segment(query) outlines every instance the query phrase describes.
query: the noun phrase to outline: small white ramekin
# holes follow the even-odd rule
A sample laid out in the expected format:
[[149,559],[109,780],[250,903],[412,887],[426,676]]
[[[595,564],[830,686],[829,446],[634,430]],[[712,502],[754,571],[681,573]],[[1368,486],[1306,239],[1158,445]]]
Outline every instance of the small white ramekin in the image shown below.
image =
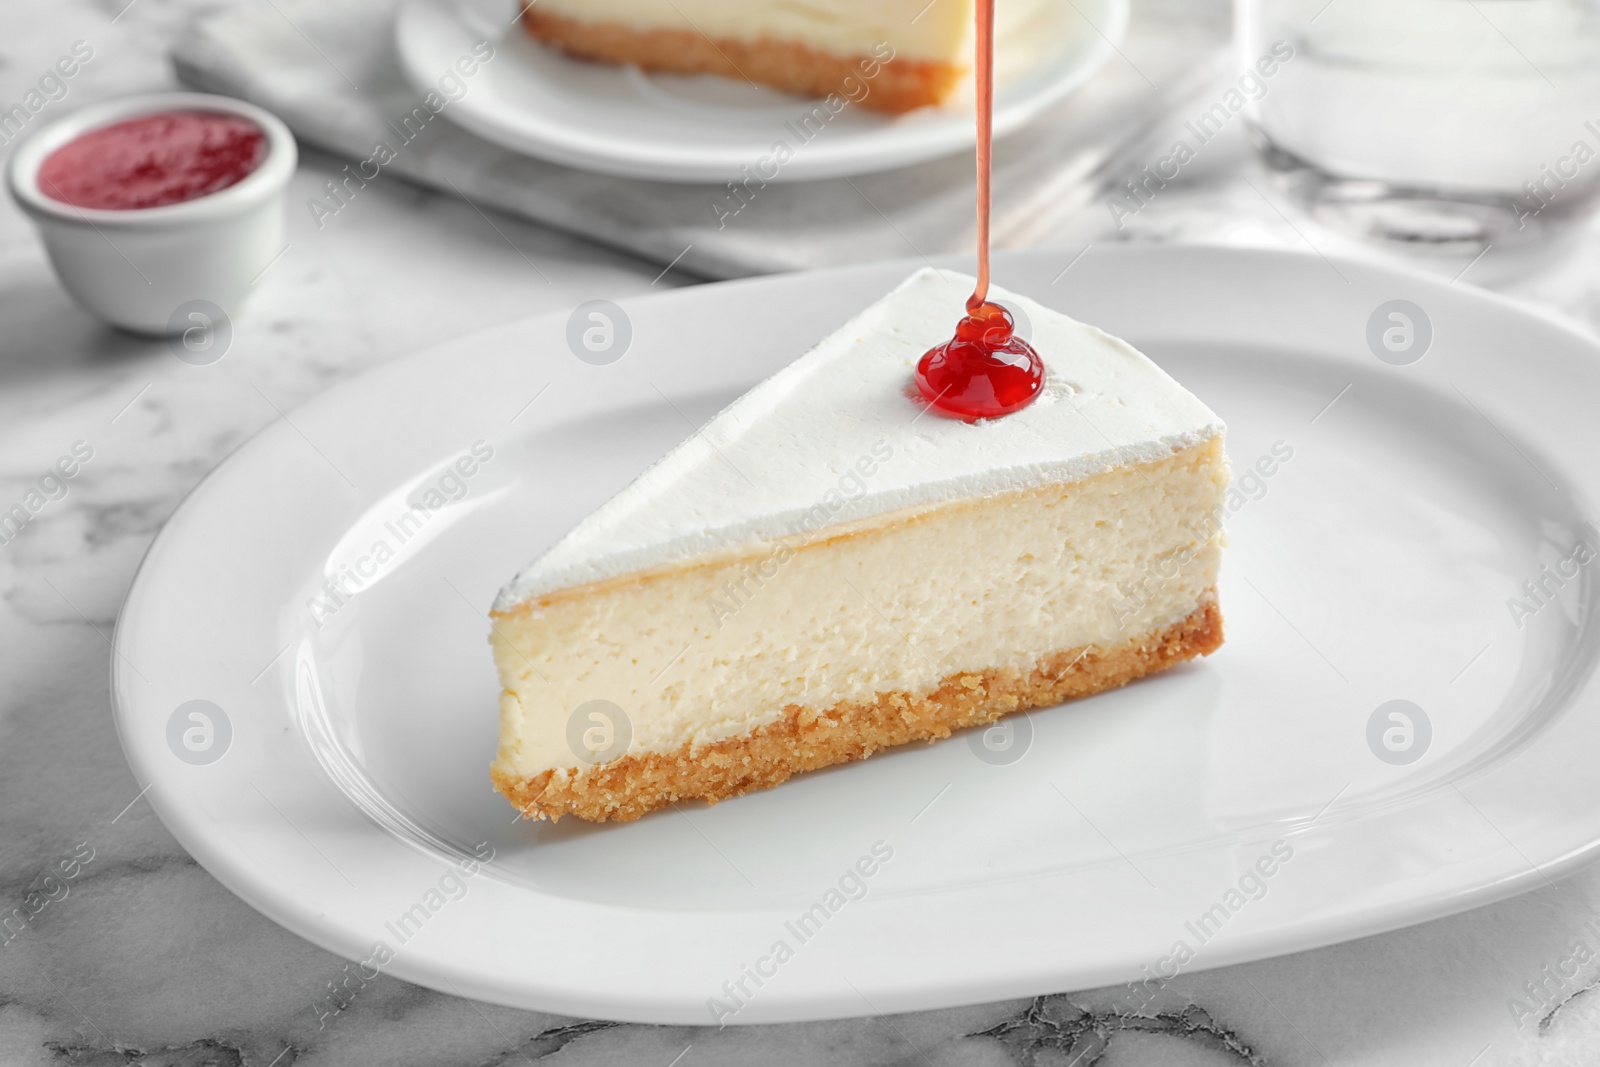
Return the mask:
[[[258,276],[284,248],[284,189],[298,162],[294,136],[280,120],[260,107],[230,98],[200,93],[176,92],[142,95],[89,106],[34,133],[14,150],[5,174],[11,196],[38,227],[55,270],[65,288],[84,307],[107,322],[139,333],[165,335],[181,332],[190,322],[175,312],[186,304],[208,300],[232,316]],[[45,195],[38,187],[38,169],[55,149],[90,130],[142,115],[175,110],[195,110],[236,115],[254,122],[267,137],[267,156],[256,170],[229,188],[191,200],[154,208],[119,210],[78,208]]]

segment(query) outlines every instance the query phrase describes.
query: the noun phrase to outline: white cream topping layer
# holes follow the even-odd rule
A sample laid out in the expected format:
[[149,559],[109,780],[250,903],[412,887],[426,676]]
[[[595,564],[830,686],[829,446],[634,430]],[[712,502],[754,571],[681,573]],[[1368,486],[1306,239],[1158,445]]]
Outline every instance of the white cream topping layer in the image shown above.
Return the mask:
[[1031,324],[1030,340],[1048,369],[1045,393],[1029,407],[1002,418],[970,424],[931,411],[915,394],[913,369],[924,352],[949,338],[974,282],[966,275],[927,269],[918,272],[803,356],[738,399],[556,543],[501,591],[494,606],[499,613],[555,590],[677,564],[697,557],[733,553],[803,530],[1046,484],[1079,481],[1124,465],[1159,460],[1223,434],[1224,424],[1206,406],[1130,345],[1024,297],[994,287],[990,296],[1021,310]]

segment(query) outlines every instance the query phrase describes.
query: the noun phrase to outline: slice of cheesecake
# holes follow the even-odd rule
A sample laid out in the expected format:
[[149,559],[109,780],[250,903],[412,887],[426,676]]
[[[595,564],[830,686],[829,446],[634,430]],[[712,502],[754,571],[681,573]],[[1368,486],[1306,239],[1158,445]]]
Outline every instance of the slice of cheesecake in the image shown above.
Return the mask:
[[500,741],[493,784],[528,816],[627,821],[679,799],[719,800],[780,783],[795,774],[1109,688],[1218,648],[1223,634],[1215,591],[1227,475],[1221,420],[1130,345],[1024,298],[994,291],[1025,314],[1047,373],[1045,392],[1027,408],[994,420],[962,423],[927,407],[910,383],[919,356],[946,338],[973,279],[925,269],[718,415],[564,537],[509,584],[495,601],[491,642],[502,682]]
[[[635,66],[652,71],[717,74],[803,95],[826,98],[832,93],[864,108],[896,113],[944,101],[971,66],[973,50],[973,0],[679,0],[539,0],[524,7],[523,23],[533,36],[576,57]],[[996,0],[996,37],[1002,69],[1010,42],[1034,32],[1051,0]]]

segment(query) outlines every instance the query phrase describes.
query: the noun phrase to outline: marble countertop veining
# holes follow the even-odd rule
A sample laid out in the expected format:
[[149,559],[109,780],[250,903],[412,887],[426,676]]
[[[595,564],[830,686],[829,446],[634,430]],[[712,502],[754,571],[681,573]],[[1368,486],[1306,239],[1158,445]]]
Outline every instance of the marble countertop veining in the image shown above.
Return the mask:
[[[590,1022],[478,1004],[379,976],[334,1015],[324,1009],[347,963],[276,926],[219,885],[174,841],[148,807],[123,759],[108,710],[108,640],[123,595],[147,544],[187,491],[242,440],[329,384],[457,333],[598,297],[620,298],[688,280],[566,237],[396,183],[379,183],[323,231],[291,212],[290,250],[264,274],[224,361],[201,369],[176,360],[166,345],[111,333],[76,308],[55,283],[34,233],[8,201],[0,204],[0,509],[24,497],[46,468],[80,442],[93,456],[20,535],[0,546],[0,910],[26,909],[28,921],[0,931],[0,1065],[384,1065],[623,1064],[693,1067],[712,1064],[1279,1065],[1347,1064],[1457,1067],[1600,1062],[1600,879],[1592,867],[1540,891],[1440,921],[1284,958],[1181,976],[1138,1012],[1113,988],[891,1017],[719,1030]],[[162,50],[198,0],[10,0],[0,19],[0,107],[20,99],[55,57],[83,39],[95,53],[50,112],[123,93],[173,86]],[[1279,212],[1239,176],[1251,165],[1241,138],[1209,155],[1120,231],[1096,202],[1068,227],[1083,240],[1205,240],[1368,253]],[[1487,258],[1465,277],[1532,300],[1592,329],[1600,319],[1600,234],[1591,228],[1535,266]],[[339,167],[331,159],[307,153],[290,196],[303,200]]]

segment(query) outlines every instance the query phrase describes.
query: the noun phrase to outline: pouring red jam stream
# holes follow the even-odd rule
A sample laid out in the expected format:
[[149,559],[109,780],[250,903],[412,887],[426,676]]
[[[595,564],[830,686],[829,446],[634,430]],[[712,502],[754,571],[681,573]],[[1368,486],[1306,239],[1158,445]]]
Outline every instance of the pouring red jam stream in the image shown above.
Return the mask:
[[951,340],[928,351],[919,361],[915,377],[920,392],[934,408],[968,421],[1002,416],[1019,410],[1033,401],[1044,387],[1043,361],[1028,343],[1015,335],[1013,318],[1003,306],[988,301],[991,150],[992,146],[994,0],[980,0],[975,4],[976,20],[977,210],[978,282]]

